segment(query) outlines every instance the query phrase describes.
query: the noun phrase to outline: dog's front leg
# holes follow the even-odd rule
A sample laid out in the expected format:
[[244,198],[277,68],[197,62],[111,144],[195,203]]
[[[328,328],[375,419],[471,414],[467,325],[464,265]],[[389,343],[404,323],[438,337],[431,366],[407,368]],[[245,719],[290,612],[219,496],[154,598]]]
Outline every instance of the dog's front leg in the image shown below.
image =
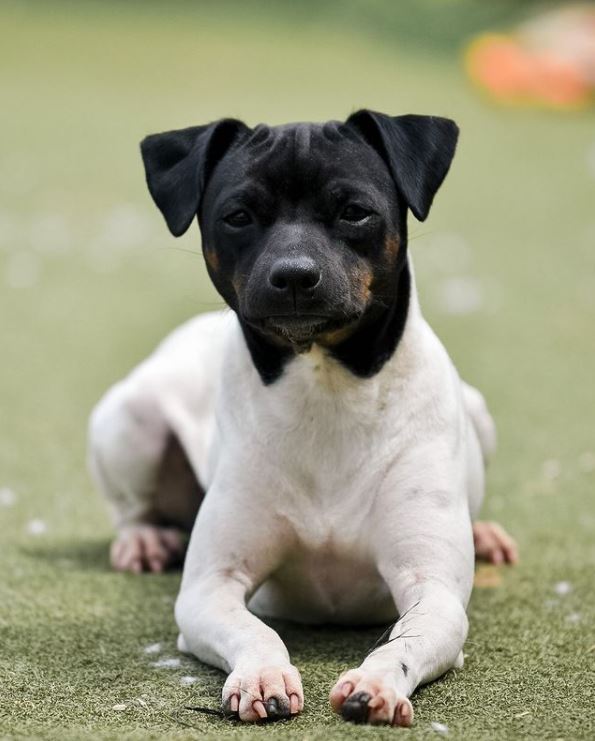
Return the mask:
[[245,605],[252,594],[280,564],[292,535],[284,532],[282,520],[276,520],[272,508],[258,506],[255,499],[234,500],[215,484],[209,492],[201,509],[190,541],[180,593],[176,605],[176,616],[180,632],[179,647],[194,654],[200,659],[229,673],[222,695],[224,712],[246,721],[286,717],[298,713],[303,707],[303,692],[299,673],[290,661],[287,649],[278,634],[249,611]]
[[347,719],[353,721],[410,726],[413,719],[413,709],[409,698],[417,686],[435,679],[451,668],[462,664],[462,648],[469,628],[465,609],[472,587],[474,557],[471,524],[465,501],[443,482],[435,486],[429,486],[427,481],[423,489],[417,484],[411,488],[409,496],[383,500],[384,524],[377,519],[374,540],[378,568],[389,587],[400,617],[380,646],[370,652],[359,667],[344,673],[331,692],[331,705]]

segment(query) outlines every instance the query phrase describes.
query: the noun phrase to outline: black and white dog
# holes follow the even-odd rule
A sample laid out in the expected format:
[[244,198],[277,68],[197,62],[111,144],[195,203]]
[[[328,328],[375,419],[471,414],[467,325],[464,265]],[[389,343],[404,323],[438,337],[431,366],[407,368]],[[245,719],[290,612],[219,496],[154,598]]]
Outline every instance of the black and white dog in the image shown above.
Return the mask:
[[332,707],[346,719],[409,726],[414,714],[409,698],[417,686],[462,663],[475,552],[497,563],[516,561],[516,545],[495,523],[474,523],[484,494],[484,464],[495,444],[494,424],[479,392],[461,381],[445,350],[421,315],[407,241],[407,209],[423,221],[454,156],[458,130],[450,119],[412,115],[393,117],[363,109],[341,122],[251,128],[232,119],[146,137],[141,146],[149,189],[174,236],[183,234],[197,215],[211,281],[233,311],[205,314],[178,328],[147,360],[108,392],[91,416],[90,462],[97,485],[112,507],[118,534],[110,555],[116,570],[160,571],[183,555],[183,529],[192,529],[176,611],[180,649],[230,673],[223,689],[223,709],[247,722],[299,713],[304,703],[300,677],[280,637],[256,615],[307,622],[382,623],[398,619],[387,641],[339,679],[330,695]]

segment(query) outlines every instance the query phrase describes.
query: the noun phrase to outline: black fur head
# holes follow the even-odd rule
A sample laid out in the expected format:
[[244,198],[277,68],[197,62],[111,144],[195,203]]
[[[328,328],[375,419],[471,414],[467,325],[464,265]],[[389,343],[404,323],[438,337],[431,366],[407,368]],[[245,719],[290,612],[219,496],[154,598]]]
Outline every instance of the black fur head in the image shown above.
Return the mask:
[[453,121],[443,118],[412,115],[393,117],[363,109],[342,122],[249,127],[233,119],[147,137],[141,146],[150,191],[174,236],[183,234],[197,214],[208,270],[215,287],[238,316],[253,358],[265,383],[277,378],[289,357],[319,343],[360,377],[374,374],[393,352],[404,327],[409,297],[406,214],[408,207],[418,219],[425,220],[435,194],[450,167],[459,131]]

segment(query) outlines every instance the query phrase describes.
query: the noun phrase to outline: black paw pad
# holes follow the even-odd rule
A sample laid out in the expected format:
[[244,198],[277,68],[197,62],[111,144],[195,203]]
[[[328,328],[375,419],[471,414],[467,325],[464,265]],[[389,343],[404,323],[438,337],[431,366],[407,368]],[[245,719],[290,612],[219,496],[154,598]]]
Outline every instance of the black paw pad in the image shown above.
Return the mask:
[[264,704],[267,714],[268,720],[276,720],[288,717],[290,713],[290,708],[288,703],[282,701],[275,697],[270,697]]
[[341,710],[342,717],[347,721],[355,723],[367,723],[369,712],[368,704],[371,698],[370,694],[366,692],[359,692],[349,696],[342,705]]

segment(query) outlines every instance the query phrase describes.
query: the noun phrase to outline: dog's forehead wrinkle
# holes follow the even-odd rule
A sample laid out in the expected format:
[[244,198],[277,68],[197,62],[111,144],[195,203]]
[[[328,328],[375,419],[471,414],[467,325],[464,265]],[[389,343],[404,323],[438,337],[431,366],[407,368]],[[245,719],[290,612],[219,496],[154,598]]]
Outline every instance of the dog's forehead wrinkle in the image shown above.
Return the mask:
[[269,192],[257,181],[248,181],[247,183],[222,191],[222,197],[221,201],[225,203],[237,201],[240,202],[262,201],[269,197]]
[[249,135],[245,142],[248,146],[253,147],[265,144],[269,141],[272,135],[271,128],[265,124],[259,124],[254,129],[251,135]]
[[312,125],[303,125],[295,128],[295,145],[296,157],[305,157],[309,156],[312,134]]
[[324,137],[331,141],[336,141],[340,139],[343,134],[342,129],[343,128],[341,123],[337,121],[329,121],[324,123],[321,129],[321,131]]
[[380,197],[392,188],[392,181],[384,163],[376,152],[360,140],[344,136],[338,123],[332,122],[326,124],[288,124],[266,129],[258,130],[244,143],[242,168],[251,180],[259,183],[276,196],[299,201],[305,197],[318,199],[327,194],[331,183],[340,182],[342,188],[362,191],[370,188],[378,192],[373,195]]

